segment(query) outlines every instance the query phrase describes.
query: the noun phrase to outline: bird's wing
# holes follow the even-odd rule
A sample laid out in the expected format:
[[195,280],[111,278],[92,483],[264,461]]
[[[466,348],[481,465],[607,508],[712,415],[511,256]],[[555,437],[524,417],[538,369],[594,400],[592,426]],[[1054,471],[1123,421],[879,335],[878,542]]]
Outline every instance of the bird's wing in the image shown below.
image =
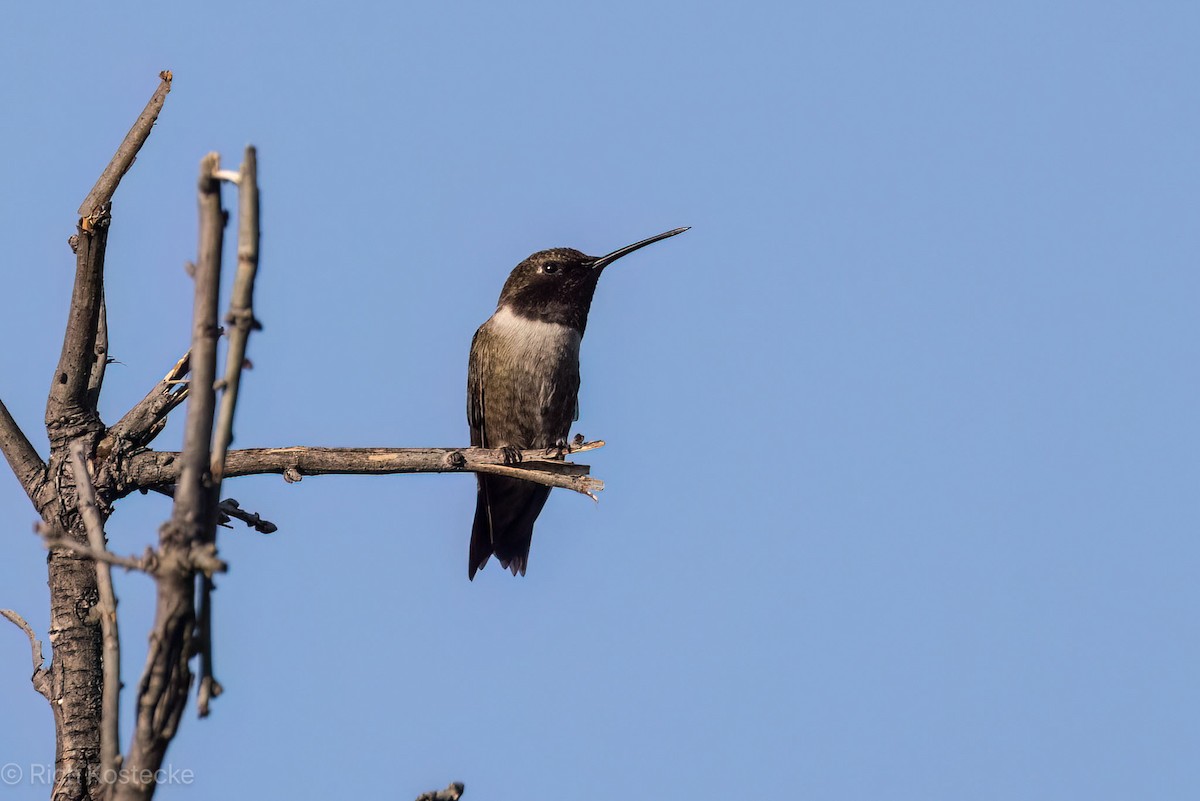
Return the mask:
[[467,398],[467,418],[470,429],[471,445],[477,447],[487,447],[487,438],[485,428],[485,417],[484,378],[488,365],[484,363],[486,348],[481,347],[482,341],[489,335],[484,325],[479,328],[473,337],[469,360]]
[[[485,415],[484,378],[488,366],[485,362],[486,348],[482,347],[483,341],[489,335],[484,324],[473,337],[469,360],[467,398],[467,414],[471,446],[486,447]],[[469,578],[473,579],[474,575],[488,560],[493,552],[491,508],[488,483],[484,475],[477,473],[477,508],[471,536],[469,559]]]

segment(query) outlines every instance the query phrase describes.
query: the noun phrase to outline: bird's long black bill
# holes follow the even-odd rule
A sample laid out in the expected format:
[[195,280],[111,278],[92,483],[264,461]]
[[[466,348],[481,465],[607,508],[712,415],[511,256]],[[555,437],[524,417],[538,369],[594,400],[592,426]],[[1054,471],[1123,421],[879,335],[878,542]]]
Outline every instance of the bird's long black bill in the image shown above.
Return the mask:
[[592,265],[593,269],[600,270],[620,258],[646,246],[689,230],[690,226],[670,230],[619,249],[595,260]]

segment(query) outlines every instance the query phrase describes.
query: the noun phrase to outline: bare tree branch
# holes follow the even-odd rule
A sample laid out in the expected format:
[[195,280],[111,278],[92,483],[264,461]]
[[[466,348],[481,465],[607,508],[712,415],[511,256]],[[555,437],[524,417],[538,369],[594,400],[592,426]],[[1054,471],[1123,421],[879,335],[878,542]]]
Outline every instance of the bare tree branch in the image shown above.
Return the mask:
[[209,474],[215,395],[214,386],[218,329],[217,321],[224,215],[221,205],[219,183],[213,174],[219,167],[219,156],[213,152],[202,159],[198,186],[200,221],[199,253],[196,266],[191,355],[192,379],[173,514],[160,531],[160,557],[169,564],[175,562],[177,570],[160,569],[157,578],[157,606],[145,671],[139,685],[137,718],[123,781],[116,788],[115,801],[146,801],[154,794],[154,780],[186,705],[191,673],[188,662],[193,653],[195,616],[194,596],[195,572],[184,558],[195,560],[197,547],[205,544],[205,533],[214,523],[215,503]]
[[44,545],[51,550],[60,550],[89,560],[123,568],[128,571],[141,572],[153,577],[183,571],[193,571],[208,575],[227,572],[228,565],[215,556],[214,550],[210,545],[199,544],[184,552],[175,552],[166,557],[149,546],[141,557],[128,557],[115,554],[107,550],[97,550],[86,544],[51,533],[43,533]]
[[222,384],[223,392],[216,427],[212,463],[213,484],[219,489],[224,472],[225,455],[233,438],[232,431],[240,384],[250,332],[257,324],[253,311],[253,293],[258,264],[259,240],[259,200],[257,182],[256,149],[250,145],[246,150],[239,178],[239,192],[238,263],[226,321],[229,325],[227,362]]
[[76,237],[72,240],[77,262],[76,277],[62,351],[47,403],[46,421],[52,440],[59,436],[70,438],[90,430],[99,430],[100,424],[95,415],[95,400],[103,374],[103,367],[94,370],[97,346],[102,344],[107,352],[107,333],[100,330],[101,310],[103,303],[103,273],[105,250],[112,198],[121,180],[146,140],[170,90],[171,74],[163,71],[160,75],[162,82],[80,207]]
[[[119,764],[119,730],[121,682],[117,603],[109,564],[102,559],[96,559],[96,568],[99,600],[92,609],[99,619],[103,641],[103,675],[101,729],[101,782],[109,782],[114,778]],[[72,466],[76,485],[79,511],[85,525],[91,549],[98,553],[108,553],[102,513],[98,504],[87,466],[82,442],[74,441],[71,445]]]
[[219,155],[211,152],[202,160],[199,187],[200,234],[195,285],[191,354],[191,378],[180,475],[177,485],[172,522],[175,531],[163,533],[172,545],[190,544],[201,539],[211,519],[212,506],[210,465],[215,399],[215,376],[219,327],[217,323],[221,257],[225,216],[221,206],[220,186],[213,174],[219,167]]
[[20,614],[10,609],[0,609],[0,616],[4,617],[23,630],[29,640],[31,648],[33,665],[32,683],[35,689],[50,701],[51,698],[48,682],[48,672],[44,666],[44,657],[41,642],[37,638],[32,628]]
[[12,470],[27,493],[33,499],[37,486],[45,480],[46,466],[2,401],[0,401],[0,447]]
[[[226,368],[221,382],[222,396],[215,429],[211,468],[213,498],[219,497],[226,455],[233,436],[233,424],[250,331],[257,325],[253,311],[253,293],[258,264],[259,238],[259,204],[256,152],[254,146],[247,146],[237,181],[239,189],[238,262],[226,322],[230,325]],[[208,716],[210,700],[221,694],[222,688],[213,673],[212,601],[213,583],[209,576],[201,579],[197,638],[200,646],[200,677],[197,696],[198,713],[201,718]],[[215,544],[216,530],[211,527],[205,534]]]
[[[263,474],[280,474],[290,481],[297,481],[305,476],[338,474],[373,475],[420,473],[482,472],[524,479],[547,486],[565,488],[591,496],[603,488],[603,482],[588,475],[590,468],[582,464],[552,460],[546,450],[535,449],[520,452],[521,462],[507,465],[509,455],[502,449],[464,448],[328,448],[297,446],[281,448],[246,449],[229,451],[226,458],[225,478]],[[133,455],[125,465],[129,490],[154,487],[174,483],[180,474],[180,454],[176,452],[159,452],[147,451]],[[603,447],[602,440],[571,447],[571,454]]]
[[90,430],[99,430],[100,426],[93,407],[89,407],[89,386],[95,354],[102,293],[105,250],[110,217],[106,206],[93,218],[85,218],[77,229],[76,262],[76,275],[60,359],[50,390],[46,410],[46,424],[52,440],[77,436]]
[[133,447],[143,447],[149,444],[161,429],[168,414],[186,399],[189,385],[183,380],[190,370],[190,351],[185,354],[150,392],[110,428],[101,445],[100,451],[106,452],[111,450],[117,438],[129,441]]
[[224,688],[214,677],[213,656],[214,647],[212,635],[212,592],[214,588],[212,577],[207,575],[200,578],[200,596],[195,635],[196,645],[199,651],[200,669],[197,696],[197,714],[201,719],[209,715],[211,701],[222,694]]
[[153,126],[164,104],[171,87],[172,73],[168,70],[160,73],[161,82],[144,109],[127,134],[111,160],[79,208],[78,213],[81,218],[94,217],[112,198],[121,180],[135,160],[137,154],[149,136]]
[[449,785],[443,790],[427,792],[417,797],[416,801],[458,801],[464,793],[465,786],[462,782],[454,782]]

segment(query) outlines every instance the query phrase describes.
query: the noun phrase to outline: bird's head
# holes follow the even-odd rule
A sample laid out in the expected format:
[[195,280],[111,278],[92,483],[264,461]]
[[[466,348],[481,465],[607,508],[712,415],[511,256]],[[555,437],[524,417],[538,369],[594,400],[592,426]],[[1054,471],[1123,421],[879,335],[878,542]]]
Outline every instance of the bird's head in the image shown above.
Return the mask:
[[601,257],[589,256],[572,248],[554,248],[536,252],[521,262],[510,274],[500,295],[499,307],[506,306],[524,317],[571,326],[582,332],[586,325],[587,316],[600,275],[606,267],[618,259],[645,246],[688,230],[684,227],[669,231],[627,246]]

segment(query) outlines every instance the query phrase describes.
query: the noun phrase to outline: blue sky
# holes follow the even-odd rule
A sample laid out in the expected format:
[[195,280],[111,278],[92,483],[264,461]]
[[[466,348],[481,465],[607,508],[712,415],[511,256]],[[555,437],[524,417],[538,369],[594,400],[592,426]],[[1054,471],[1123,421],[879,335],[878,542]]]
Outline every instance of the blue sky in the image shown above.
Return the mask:
[[[608,486],[599,503],[556,491],[540,519],[524,580],[490,566],[471,584],[464,574],[475,492],[470,476],[236,480],[228,493],[281,526],[272,538],[234,529],[220,543],[231,566],[218,591],[218,675],[227,690],[208,721],[187,718],[167,760],[195,780],[161,788],[160,798],[367,795],[403,798],[461,779],[470,799],[609,799],[633,792],[675,799],[726,799],[754,791],[805,799],[1187,799],[1200,787],[1197,487],[1200,108],[1196,101],[1200,10],[1188,3],[757,3],[711,8],[682,3],[206,4],[203,9],[110,2],[71,22],[31,6],[9,9],[0,35],[1,267],[0,396],[44,451],[40,421],[70,293],[73,213],[166,68],[177,76],[165,113],[115,199],[107,278],[113,355],[101,411],[111,423],[176,361],[188,335],[198,159],[215,149],[234,167],[246,142],[259,146],[264,237],[257,309],[266,329],[252,340],[235,445],[464,445],[466,352],[511,267],[534,250],[558,245],[598,254],[680,224],[693,230],[624,260],[603,276],[584,343],[580,431],[610,444],[587,459]],[[0,760],[26,772],[2,797],[44,798],[29,771],[54,759],[50,713],[29,686],[26,641],[7,623],[0,631]],[[45,636],[46,581],[31,508],[14,479],[0,476],[0,605],[18,609]],[[120,576],[127,686],[137,685],[153,601],[150,581]],[[140,553],[169,512],[163,498],[126,499],[108,527],[114,550]]]

